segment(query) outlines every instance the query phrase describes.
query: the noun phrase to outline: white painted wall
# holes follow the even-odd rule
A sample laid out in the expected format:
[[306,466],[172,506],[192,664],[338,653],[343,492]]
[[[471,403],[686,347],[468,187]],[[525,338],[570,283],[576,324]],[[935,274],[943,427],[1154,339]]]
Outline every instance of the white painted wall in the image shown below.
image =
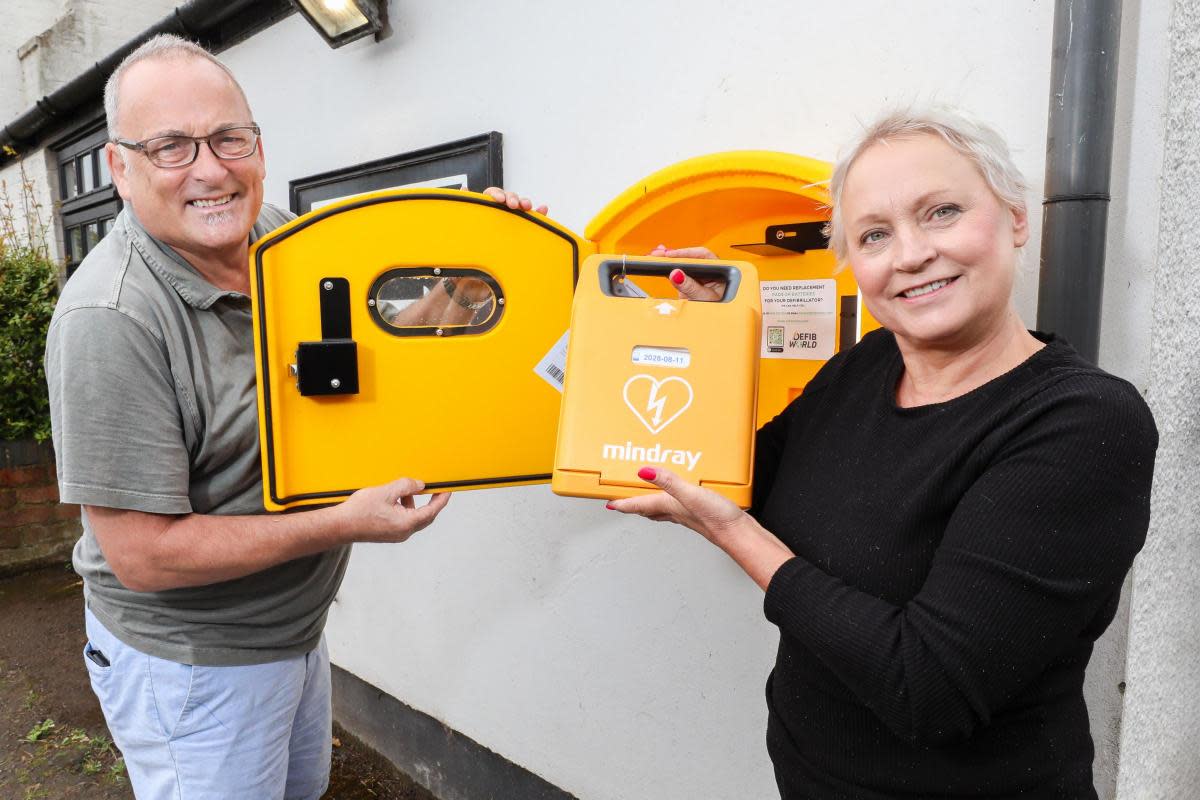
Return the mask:
[[55,256],[60,252],[55,219],[57,196],[52,190],[49,178],[52,173],[53,155],[43,148],[35,151],[20,160],[15,160],[0,168],[0,213],[7,215],[11,205],[13,224],[19,240],[23,242],[30,241],[31,233],[35,242],[42,236]]
[[[506,183],[551,204],[552,215],[577,231],[614,195],[644,175],[689,156],[729,149],[765,147],[833,160],[838,146],[886,104],[934,100],[961,105],[1003,129],[1033,187],[1042,183],[1053,4],[1028,2],[798,4],[779,2],[733,5],[717,0],[682,2],[551,3],[393,2],[393,38],[331,51],[296,17],[223,54],[244,84],[264,132],[268,165],[267,200],[286,205],[287,180],[494,129],[504,132]],[[334,662],[582,798],[759,798],[775,793],[764,741],[763,681],[772,664],[777,634],[761,615],[761,593],[722,554],[682,529],[610,517],[600,503],[557,498],[544,487],[459,493],[434,529],[401,546],[359,546],[330,620],[329,635]],[[1035,250],[1018,304],[1032,323],[1037,283]]]
[[0,32],[0,124],[5,124],[34,105],[36,101],[59,88],[181,4],[181,0],[43,0],[4,0]]
[[32,37],[45,31],[63,12],[66,0],[4,0],[4,24],[0,26],[0,117],[4,120],[0,125],[5,125],[28,107],[22,69],[22,59],[19,54]]

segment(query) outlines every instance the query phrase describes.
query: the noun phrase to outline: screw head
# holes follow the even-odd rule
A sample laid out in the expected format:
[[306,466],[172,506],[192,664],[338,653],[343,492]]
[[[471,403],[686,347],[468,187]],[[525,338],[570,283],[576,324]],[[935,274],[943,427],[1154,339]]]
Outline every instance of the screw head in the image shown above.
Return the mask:
[[505,304],[505,298],[501,297],[502,298],[498,298],[497,302],[500,306]]
[[368,306],[371,307],[375,307],[376,303],[376,301],[372,298],[373,299],[368,299]]
[[440,267],[435,267],[433,270],[433,274],[436,275],[441,275],[442,271]]
[[439,328],[437,329],[436,330],[436,335],[439,336],[443,336],[444,332],[443,329]]
[[328,280],[323,283],[323,288],[326,290],[332,290],[333,286],[333,282]]
[[338,389],[341,385],[341,381],[337,378],[333,378],[330,382],[330,386],[334,389]]

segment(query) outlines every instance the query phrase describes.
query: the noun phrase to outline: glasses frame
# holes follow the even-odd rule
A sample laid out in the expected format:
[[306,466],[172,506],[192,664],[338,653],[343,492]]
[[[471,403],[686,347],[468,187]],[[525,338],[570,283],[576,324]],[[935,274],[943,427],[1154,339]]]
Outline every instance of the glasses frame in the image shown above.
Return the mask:
[[[214,156],[220,160],[229,161],[240,160],[254,155],[258,150],[261,137],[261,130],[258,124],[230,126],[213,132],[205,136],[195,137],[180,135],[168,135],[152,137],[139,141],[120,139],[112,139],[112,143],[142,153],[152,165],[162,169],[174,169],[190,166],[198,157],[201,142],[207,145]],[[176,164],[160,164],[153,159],[147,150],[148,144],[159,139],[183,139],[192,141],[193,151],[189,160]],[[251,130],[254,135],[254,145],[247,154],[239,156],[223,156],[212,145],[211,138],[235,130]]]

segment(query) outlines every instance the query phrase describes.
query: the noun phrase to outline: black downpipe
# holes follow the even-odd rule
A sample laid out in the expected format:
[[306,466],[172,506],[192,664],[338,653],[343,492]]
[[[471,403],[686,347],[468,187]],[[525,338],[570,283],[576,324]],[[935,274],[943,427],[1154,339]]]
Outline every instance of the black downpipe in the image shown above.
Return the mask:
[[1056,0],[1054,25],[1037,328],[1057,333],[1071,343],[1082,356],[1095,364],[1098,354],[1113,140],[1122,0]]
[[220,31],[223,23],[255,6],[274,6],[278,3],[264,3],[260,0],[193,0],[176,8],[158,22],[140,33],[86,71],[35,104],[31,109],[0,129],[0,166],[15,157],[4,153],[5,146],[19,151],[37,146],[46,133],[60,122],[69,122],[77,111],[102,96],[104,84],[111,73],[127,55],[150,38],[161,33],[171,33],[212,45],[210,32]]

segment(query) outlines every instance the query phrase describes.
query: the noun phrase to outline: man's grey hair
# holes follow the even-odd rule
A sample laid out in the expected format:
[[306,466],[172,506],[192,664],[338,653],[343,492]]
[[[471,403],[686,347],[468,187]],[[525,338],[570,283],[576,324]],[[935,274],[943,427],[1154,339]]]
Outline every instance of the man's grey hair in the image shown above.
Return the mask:
[[976,167],[993,193],[1014,212],[1025,211],[1028,186],[1024,177],[1012,159],[1008,146],[1002,136],[992,128],[957,111],[946,108],[930,107],[921,109],[910,108],[886,112],[864,130],[835,165],[829,186],[832,203],[831,217],[826,229],[830,239],[830,246],[842,266],[847,262],[848,246],[841,210],[842,191],[850,168],[865,151],[875,144],[922,135],[932,135],[940,137]]
[[120,83],[128,69],[139,62],[155,59],[186,58],[197,58],[211,62],[227,74],[245,101],[244,91],[229,68],[208,51],[196,43],[172,34],[159,34],[148,40],[124,58],[107,80],[104,91],[104,106],[109,140],[118,139],[118,112]]

